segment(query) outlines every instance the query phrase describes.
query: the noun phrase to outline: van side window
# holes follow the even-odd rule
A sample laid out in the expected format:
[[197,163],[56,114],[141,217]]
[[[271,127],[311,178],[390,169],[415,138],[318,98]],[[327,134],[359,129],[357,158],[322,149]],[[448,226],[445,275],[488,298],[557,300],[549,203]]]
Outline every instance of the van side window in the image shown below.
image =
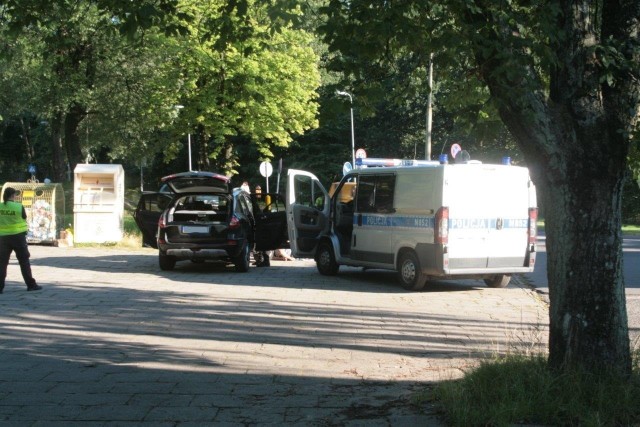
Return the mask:
[[395,175],[382,175],[378,177],[376,184],[375,210],[379,213],[389,213],[393,212],[395,181]]
[[371,212],[375,212],[375,183],[376,177],[372,175],[370,176],[365,175],[361,175],[358,185],[357,196],[357,212],[367,213]]
[[357,202],[357,211],[364,213],[389,213],[393,212],[394,193],[395,185],[395,175],[391,174],[386,174],[382,175],[361,175],[358,185]]
[[296,176],[294,185],[296,205],[297,204],[303,205],[309,207],[314,207],[319,210],[323,210],[325,203],[324,193],[318,185],[310,177],[302,176]]

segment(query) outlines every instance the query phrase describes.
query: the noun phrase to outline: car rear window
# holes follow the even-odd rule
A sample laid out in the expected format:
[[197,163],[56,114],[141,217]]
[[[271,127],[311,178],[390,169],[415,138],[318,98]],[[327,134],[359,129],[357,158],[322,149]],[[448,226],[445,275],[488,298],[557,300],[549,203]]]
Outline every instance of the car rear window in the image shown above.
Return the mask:
[[178,174],[162,178],[163,180],[175,193],[220,193],[229,194],[229,180],[223,176],[215,174],[206,174],[196,173],[190,174]]

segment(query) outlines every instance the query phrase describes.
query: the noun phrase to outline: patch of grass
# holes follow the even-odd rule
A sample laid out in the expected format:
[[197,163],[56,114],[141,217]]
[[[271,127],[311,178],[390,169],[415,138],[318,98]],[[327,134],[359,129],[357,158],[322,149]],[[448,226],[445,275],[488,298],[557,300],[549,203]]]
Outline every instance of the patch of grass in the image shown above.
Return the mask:
[[640,234],[640,225],[623,225],[622,228],[623,233],[628,234]]
[[637,348],[634,352],[634,371],[631,379],[626,381],[615,376],[597,376],[583,372],[555,373],[548,368],[546,357],[541,355],[527,356],[511,355],[484,362],[461,379],[443,382],[434,389],[431,396],[441,407],[447,423],[456,426],[478,426],[482,425],[503,426],[518,424],[569,425],[591,426],[612,425],[637,425],[640,421],[640,352]]
[[142,240],[141,235],[132,234],[124,233],[122,239],[117,242],[93,243],[75,243],[74,246],[79,247],[98,247],[107,248],[124,249],[128,249],[133,250],[142,248]]
[[141,236],[141,233],[133,217],[129,212],[125,212],[125,214],[123,220],[123,226],[124,234],[129,234],[134,235]]

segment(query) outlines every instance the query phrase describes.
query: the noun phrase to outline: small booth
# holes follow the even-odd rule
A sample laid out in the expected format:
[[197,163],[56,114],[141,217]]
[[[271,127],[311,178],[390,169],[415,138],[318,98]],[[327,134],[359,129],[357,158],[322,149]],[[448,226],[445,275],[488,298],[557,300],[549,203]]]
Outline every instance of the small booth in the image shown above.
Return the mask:
[[124,222],[124,171],[122,165],[110,164],[78,164],[74,171],[74,242],[79,243],[96,243],[117,242],[122,239]]
[[5,188],[11,187],[17,190],[15,201],[20,203],[24,206],[27,217],[27,223],[28,227],[27,236],[27,242],[35,244],[49,244],[56,245],[59,234],[64,228],[65,205],[64,192],[62,185],[58,183],[40,183],[35,180],[30,180],[28,183],[8,182],[3,185],[1,194],[4,194]]

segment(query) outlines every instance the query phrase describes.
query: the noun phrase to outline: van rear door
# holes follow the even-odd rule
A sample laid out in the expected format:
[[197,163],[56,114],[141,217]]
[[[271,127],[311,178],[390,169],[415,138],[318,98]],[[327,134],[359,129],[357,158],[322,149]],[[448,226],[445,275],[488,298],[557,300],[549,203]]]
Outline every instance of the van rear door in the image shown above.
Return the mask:
[[528,266],[525,262],[527,257],[529,208],[535,206],[535,189],[531,182],[526,168],[511,166],[482,164],[454,166],[446,168],[445,177],[444,206],[449,206],[449,234],[448,238],[449,264],[452,273],[463,273],[464,269],[475,270],[486,268],[507,273]]
[[329,218],[330,200],[327,192],[315,175],[305,171],[290,169],[288,173],[286,201],[287,224],[292,256],[300,258],[313,258],[320,237],[329,231]]

